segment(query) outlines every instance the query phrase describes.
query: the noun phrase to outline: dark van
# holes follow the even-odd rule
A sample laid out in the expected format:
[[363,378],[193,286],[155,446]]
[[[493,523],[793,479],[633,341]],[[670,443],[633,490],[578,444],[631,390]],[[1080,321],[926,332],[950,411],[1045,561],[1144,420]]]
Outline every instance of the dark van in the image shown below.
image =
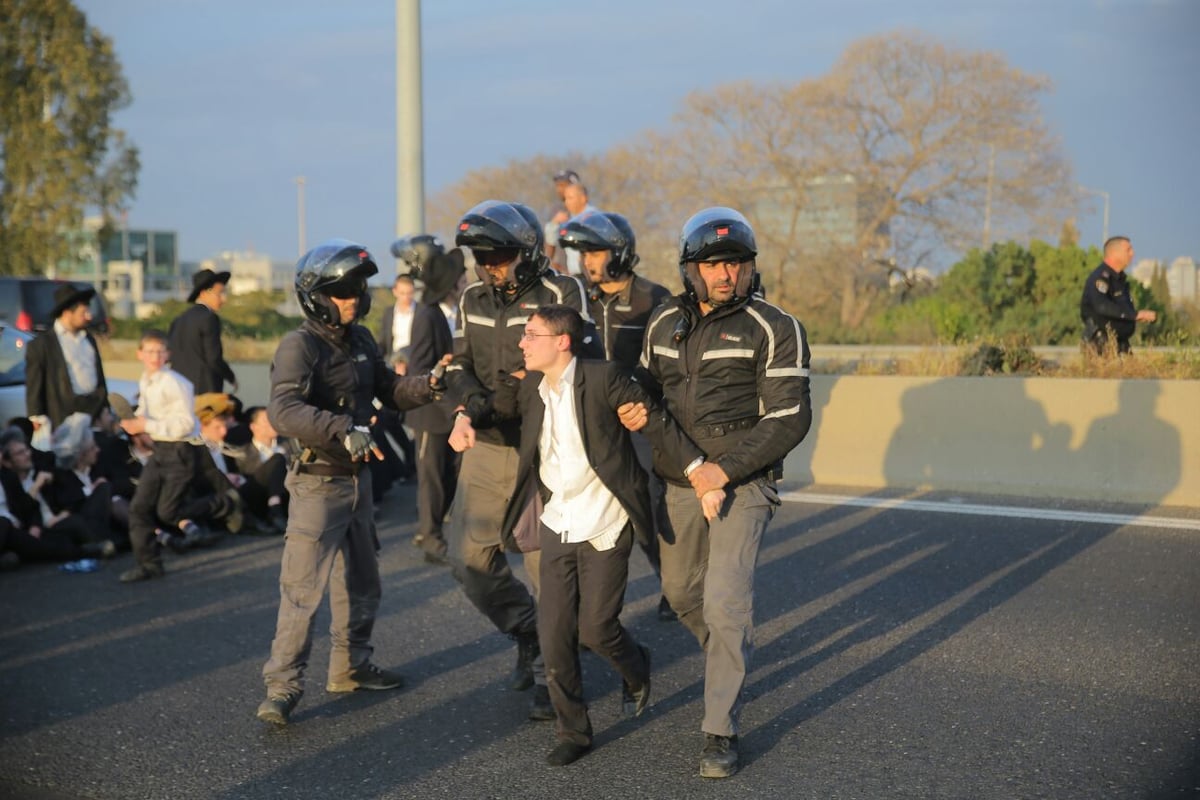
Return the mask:
[[[68,281],[33,277],[0,277],[0,327],[10,327],[33,333],[41,332],[51,327],[55,321],[49,316],[54,306],[54,295],[57,287]],[[106,308],[98,292],[91,302],[93,320],[89,328],[93,333],[106,334],[110,331]],[[81,289],[91,287],[91,283],[84,281],[69,281]]]

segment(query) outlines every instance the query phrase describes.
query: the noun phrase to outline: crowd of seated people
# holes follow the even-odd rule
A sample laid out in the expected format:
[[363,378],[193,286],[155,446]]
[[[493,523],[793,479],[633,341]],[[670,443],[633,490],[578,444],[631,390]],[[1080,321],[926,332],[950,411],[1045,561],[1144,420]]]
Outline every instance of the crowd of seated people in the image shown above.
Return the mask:
[[[94,419],[83,413],[72,414],[49,434],[49,450],[34,448],[34,425],[26,418],[11,419],[0,432],[0,569],[8,570],[32,562],[71,562],[86,558],[107,559],[130,549],[130,507],[142,470],[154,451],[154,440],[146,434],[125,434],[117,414],[107,407]],[[288,444],[279,438],[261,405],[241,412],[238,400],[229,394],[205,393],[194,399],[204,457],[197,459],[195,473],[188,478],[179,519],[156,519],[156,539],[176,554],[215,543],[222,533],[282,534],[285,530],[288,498],[284,485],[289,457]],[[128,403],[114,396],[113,406],[125,417],[133,413]],[[220,490],[211,488],[219,477]]]

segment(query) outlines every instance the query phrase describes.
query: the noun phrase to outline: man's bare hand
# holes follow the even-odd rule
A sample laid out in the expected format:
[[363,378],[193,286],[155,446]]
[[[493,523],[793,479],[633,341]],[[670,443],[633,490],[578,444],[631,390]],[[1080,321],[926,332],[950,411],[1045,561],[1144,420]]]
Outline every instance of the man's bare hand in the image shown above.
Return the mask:
[[691,472],[688,478],[698,497],[702,498],[710,491],[724,488],[729,483],[729,478],[721,467],[714,462],[706,461]]
[[140,434],[146,432],[146,418],[136,416],[132,418],[120,421],[120,425],[123,430],[130,435]]
[[720,516],[720,512],[725,500],[726,493],[720,489],[714,489],[704,494],[700,499],[703,512],[706,520],[711,521]]
[[456,417],[454,427],[449,437],[449,443],[453,450],[460,453],[472,448],[475,444],[475,430],[468,417],[464,415],[460,415]]
[[1136,316],[1136,321],[1141,322],[1155,322],[1157,319],[1157,312],[1153,310],[1138,310]]
[[648,421],[648,411],[643,403],[625,403],[618,407],[617,411],[618,417],[623,426],[629,430],[636,432],[645,426]]

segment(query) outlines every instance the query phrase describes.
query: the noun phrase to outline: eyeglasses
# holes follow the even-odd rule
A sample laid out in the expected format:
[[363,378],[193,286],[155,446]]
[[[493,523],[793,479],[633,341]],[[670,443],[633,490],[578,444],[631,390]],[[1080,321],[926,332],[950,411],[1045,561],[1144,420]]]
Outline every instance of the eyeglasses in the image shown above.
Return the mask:
[[522,340],[531,341],[540,337],[547,337],[554,338],[567,334],[557,333],[542,334],[525,331],[522,336]]

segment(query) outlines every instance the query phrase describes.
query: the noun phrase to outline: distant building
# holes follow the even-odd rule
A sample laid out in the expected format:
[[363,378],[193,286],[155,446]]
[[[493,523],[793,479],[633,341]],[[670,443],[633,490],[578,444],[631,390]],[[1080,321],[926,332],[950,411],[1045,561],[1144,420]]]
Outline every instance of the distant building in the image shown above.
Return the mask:
[[54,271],[55,277],[86,281],[96,285],[106,299],[113,317],[145,317],[153,312],[157,304],[169,299],[186,297],[185,280],[178,257],[178,237],[175,231],[120,228],[112,231],[102,240],[100,236],[101,220],[98,216],[85,219],[83,230],[72,235],[72,257],[58,263]]
[[241,294],[258,291],[286,291],[294,285],[295,267],[294,262],[272,261],[269,256],[251,251],[223,251],[214,258],[204,260],[199,264],[200,269],[211,269],[216,272],[229,271],[231,275],[228,287],[230,294]]
[[1173,260],[1166,270],[1166,278],[1172,305],[1176,306],[1188,303],[1195,304],[1199,299],[1197,285],[1198,281],[1196,260],[1191,257],[1182,256]]
[[1130,275],[1145,287],[1149,288],[1153,280],[1156,270],[1160,265],[1158,261],[1153,259],[1140,259],[1133,268],[1129,270]]
[[807,254],[834,249],[843,251],[864,247],[863,258],[882,258],[890,248],[890,231],[886,223],[877,226],[870,236],[866,235],[885,199],[878,190],[860,183],[852,174],[815,177],[805,181],[801,190],[782,184],[769,188],[762,193],[752,212],[757,227],[779,242],[794,242],[796,255]]

